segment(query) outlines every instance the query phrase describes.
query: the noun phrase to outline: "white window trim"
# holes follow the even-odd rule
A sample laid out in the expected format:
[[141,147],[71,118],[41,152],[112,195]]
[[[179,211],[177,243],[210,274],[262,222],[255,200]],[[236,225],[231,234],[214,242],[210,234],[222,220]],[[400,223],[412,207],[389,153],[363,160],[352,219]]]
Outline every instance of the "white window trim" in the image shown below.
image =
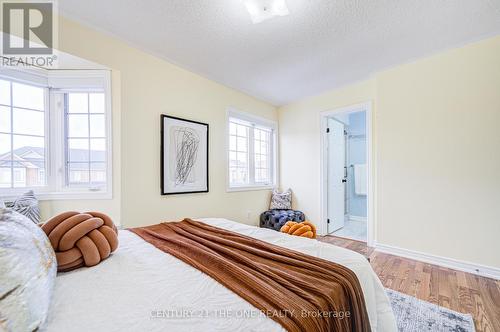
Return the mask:
[[[268,190],[276,188],[279,181],[279,170],[278,157],[279,153],[278,140],[278,122],[244,112],[239,111],[234,108],[229,108],[226,112],[225,137],[225,150],[226,188],[226,192],[258,191],[259,190]],[[272,177],[272,183],[268,185],[256,184],[234,185],[230,185],[229,168],[229,138],[230,134],[229,127],[229,119],[232,117],[271,128],[273,129],[272,140],[272,161],[273,163],[271,167]],[[253,167],[249,167],[249,172],[254,172]]]
[[[53,147],[47,155],[46,164],[47,187],[0,188],[0,200],[10,201],[32,189],[39,200],[63,200],[86,199],[96,200],[113,198],[113,156],[112,149],[113,145],[112,116],[111,74],[109,70],[62,70],[48,71],[39,69],[31,70],[2,70],[0,72],[0,77],[17,82],[41,86],[50,89],[46,101],[46,128],[50,128],[45,132],[46,151]],[[105,99],[106,153],[106,161],[107,171],[106,185],[103,190],[95,191],[91,188],[67,187],[64,182],[65,170],[64,149],[65,143],[63,114],[60,114],[61,108],[57,109],[55,104],[54,93],[76,90],[90,90],[97,89],[104,91]],[[63,175],[55,176],[58,172]],[[56,128],[50,129],[53,124]]]

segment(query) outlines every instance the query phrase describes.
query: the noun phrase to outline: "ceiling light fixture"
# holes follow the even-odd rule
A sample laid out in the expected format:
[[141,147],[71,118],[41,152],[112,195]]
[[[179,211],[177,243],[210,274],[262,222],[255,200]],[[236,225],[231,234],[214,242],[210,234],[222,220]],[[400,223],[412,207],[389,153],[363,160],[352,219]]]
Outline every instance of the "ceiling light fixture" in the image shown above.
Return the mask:
[[286,4],[285,0],[244,0],[245,5],[251,17],[252,22],[255,24],[274,17],[277,16],[285,16],[289,14],[289,11]]

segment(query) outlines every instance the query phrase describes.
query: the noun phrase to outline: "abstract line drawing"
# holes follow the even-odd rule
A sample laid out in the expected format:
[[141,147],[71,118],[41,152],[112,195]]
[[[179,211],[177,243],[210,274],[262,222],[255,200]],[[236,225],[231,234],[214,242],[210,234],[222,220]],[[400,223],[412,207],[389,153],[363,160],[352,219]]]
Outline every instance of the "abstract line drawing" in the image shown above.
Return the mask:
[[198,149],[200,142],[200,138],[194,129],[183,127],[173,127],[172,132],[175,149],[175,184],[177,185],[181,184],[192,183],[196,181],[196,175],[194,171],[194,166],[197,160]]
[[209,146],[208,142],[209,136],[209,125],[204,123],[161,114],[161,194],[165,195],[199,193],[207,193],[209,190]]

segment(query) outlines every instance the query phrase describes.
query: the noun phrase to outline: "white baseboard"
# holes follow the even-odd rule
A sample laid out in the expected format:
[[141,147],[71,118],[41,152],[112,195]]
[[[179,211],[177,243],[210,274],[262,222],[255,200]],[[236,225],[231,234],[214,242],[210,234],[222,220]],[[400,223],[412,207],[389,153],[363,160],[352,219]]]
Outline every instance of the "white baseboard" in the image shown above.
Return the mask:
[[394,255],[416,260],[431,264],[437,265],[448,268],[466,272],[494,279],[500,280],[500,268],[491,267],[444,257],[438,256],[401,248],[383,244],[375,243],[375,250],[378,251]]
[[350,215],[348,216],[349,220],[354,221],[363,222],[367,222],[367,217],[358,216]]

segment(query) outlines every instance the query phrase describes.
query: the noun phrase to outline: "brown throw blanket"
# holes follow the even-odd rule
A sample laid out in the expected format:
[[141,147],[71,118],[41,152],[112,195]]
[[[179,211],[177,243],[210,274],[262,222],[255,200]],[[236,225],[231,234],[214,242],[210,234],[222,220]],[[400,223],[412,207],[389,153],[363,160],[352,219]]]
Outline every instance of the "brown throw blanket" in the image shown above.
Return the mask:
[[361,287],[356,275],[345,267],[335,263],[261,241],[253,238],[188,219],[178,222],[170,222],[146,227],[129,229],[159,249],[174,256],[208,275],[266,314],[289,331],[370,331],[369,320]]

